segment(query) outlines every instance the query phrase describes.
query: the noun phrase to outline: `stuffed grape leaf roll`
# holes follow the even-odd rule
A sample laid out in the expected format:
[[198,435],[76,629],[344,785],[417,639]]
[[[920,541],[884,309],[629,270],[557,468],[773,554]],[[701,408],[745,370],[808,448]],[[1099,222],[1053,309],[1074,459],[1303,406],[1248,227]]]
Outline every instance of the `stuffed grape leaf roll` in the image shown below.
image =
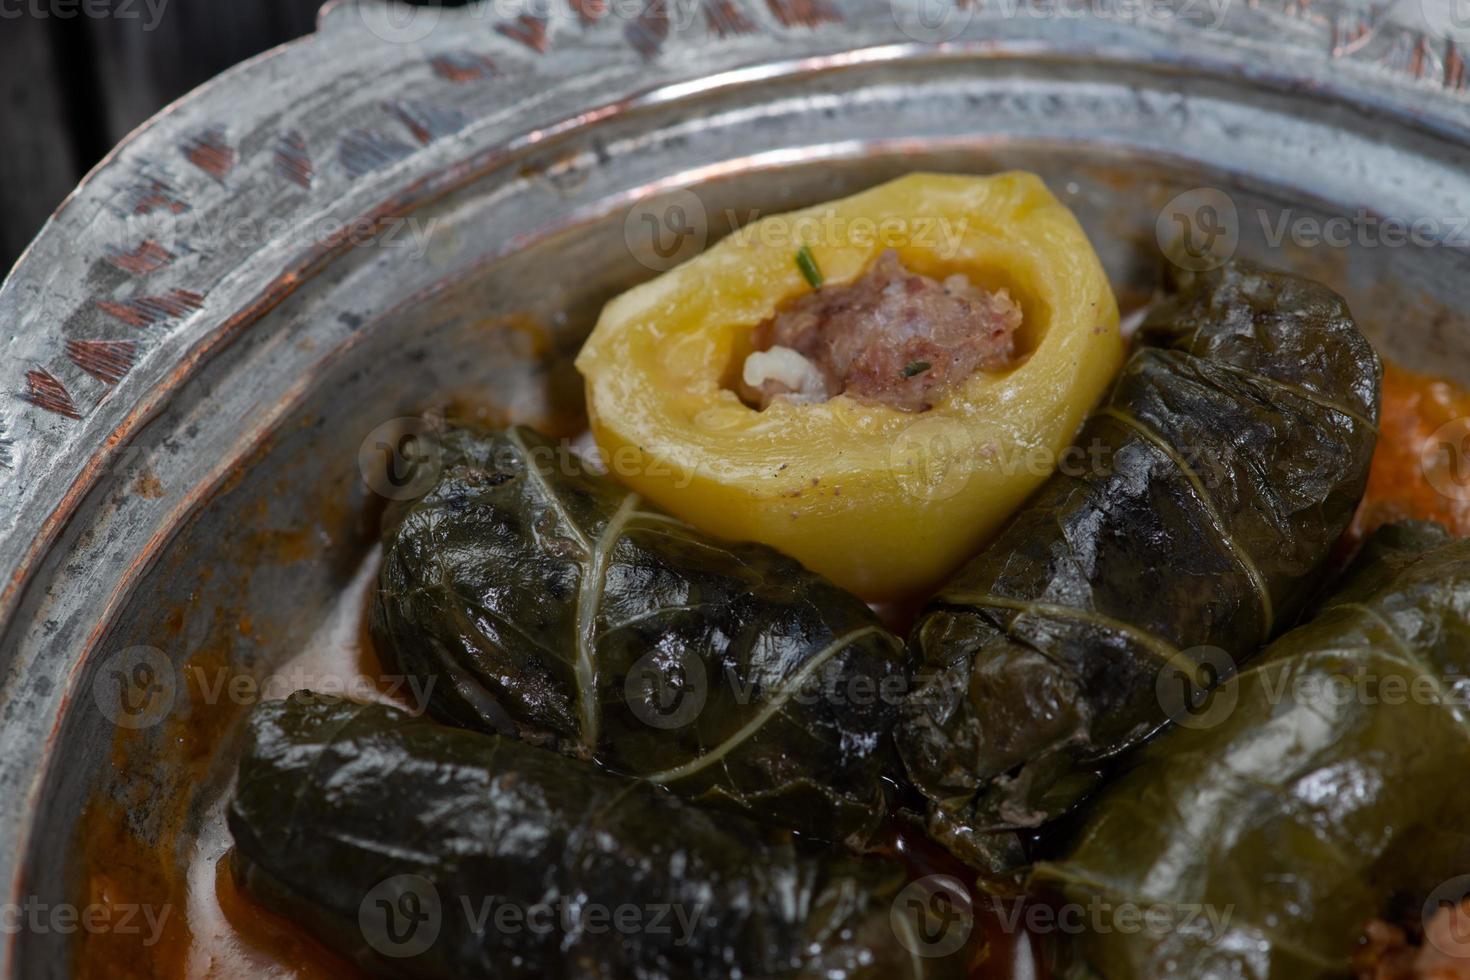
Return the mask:
[[[1193,725],[1170,728],[1135,755],[1136,765],[1098,796],[1069,853],[1033,871],[1032,886],[1107,912],[1095,927],[1058,945],[1064,976],[1127,980],[1179,975],[1214,980],[1347,976],[1356,942],[1370,919],[1393,916],[1395,903],[1405,902],[1416,917],[1441,888],[1470,869],[1470,712],[1470,541],[1453,541],[1435,524],[1388,525],[1369,540],[1340,589],[1311,621],[1274,642],[1254,664],[1213,691],[1214,705]],[[1119,930],[1114,913],[1123,907],[1153,908],[1160,928]]]
[[697,801],[724,805],[821,838],[863,845],[887,812],[881,776],[894,767],[891,733],[908,678],[902,645],[860,600],[767,546],[719,543],[647,505],[635,494],[589,469],[569,450],[521,427],[498,433],[451,427],[442,435],[442,474],[425,497],[390,509],[384,521],[385,552],[370,624],[377,648],[397,669],[430,685],[429,711],[452,724],[518,736],[656,782]]
[[704,810],[648,782],[618,775],[515,739],[444,726],[384,705],[366,706],[299,691],[256,709],[250,719],[228,822],[236,842],[232,860],[238,883],[258,901],[299,923],[323,943],[375,974],[418,978],[635,978],[649,980],[746,977],[896,980],[963,977],[969,949],[925,957],[923,941],[899,937],[926,924],[901,901],[907,874],[899,863],[790,839],[743,817]]
[[973,865],[993,865],[1007,830],[1038,826],[1066,811],[1097,784],[1099,768],[1158,729],[1168,718],[1155,686],[1162,670],[1176,670],[1205,686],[1212,650],[1241,662],[1297,617],[1363,492],[1375,441],[1381,365],[1338,295],[1311,281],[1233,262],[1213,272],[1181,273],[1138,331],[1137,349],[1077,440],[1088,463],[1059,469],[988,548],[960,570],[925,610],[911,636],[924,679],[904,707],[897,741],[911,778],[929,800],[929,831]]

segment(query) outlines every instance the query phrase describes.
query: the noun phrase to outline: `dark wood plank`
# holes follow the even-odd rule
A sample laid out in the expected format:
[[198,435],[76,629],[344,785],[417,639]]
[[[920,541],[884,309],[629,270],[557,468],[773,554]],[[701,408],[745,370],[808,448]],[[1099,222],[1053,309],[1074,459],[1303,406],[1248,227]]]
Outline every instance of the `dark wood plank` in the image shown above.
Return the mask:
[[76,184],[82,172],[69,140],[62,87],[57,84],[57,68],[51,44],[51,23],[45,20],[25,17],[4,21],[0,29],[0,275],[6,272],[55,207]]

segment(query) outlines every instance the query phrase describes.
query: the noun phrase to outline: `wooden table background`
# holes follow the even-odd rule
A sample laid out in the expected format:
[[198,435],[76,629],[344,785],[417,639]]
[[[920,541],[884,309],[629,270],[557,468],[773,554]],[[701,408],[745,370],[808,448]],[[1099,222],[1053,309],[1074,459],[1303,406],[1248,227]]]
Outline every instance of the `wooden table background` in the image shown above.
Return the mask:
[[0,274],[7,271],[53,210],[86,172],[129,132],[169,102],[232,65],[270,47],[312,31],[321,0],[86,0],[84,13],[82,0],[0,0]]

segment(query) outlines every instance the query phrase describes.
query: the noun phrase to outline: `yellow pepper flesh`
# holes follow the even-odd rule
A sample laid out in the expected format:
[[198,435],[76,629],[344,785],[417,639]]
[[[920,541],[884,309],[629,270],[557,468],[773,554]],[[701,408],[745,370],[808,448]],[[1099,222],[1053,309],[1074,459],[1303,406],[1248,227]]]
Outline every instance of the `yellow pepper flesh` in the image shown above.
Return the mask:
[[[986,177],[913,174],[841,200],[754,222],[693,259],[609,302],[579,356],[594,437],[613,475],[675,515],[725,539],[766,542],[870,601],[906,598],[932,588],[983,544],[1052,471],[1081,422],[1109,384],[1122,359],[1118,309],[1099,261],[1074,217],[1033,174],[1009,173]],[[839,396],[817,404],[794,404],[780,398],[763,412],[745,405],[732,389],[757,325],[810,288],[794,259],[804,243],[829,284],[853,281],[889,246],[909,270],[939,279],[960,272],[987,289],[1006,288],[1024,310],[1018,345],[1025,359],[1000,373],[979,372],[942,393],[930,410],[916,414]]]

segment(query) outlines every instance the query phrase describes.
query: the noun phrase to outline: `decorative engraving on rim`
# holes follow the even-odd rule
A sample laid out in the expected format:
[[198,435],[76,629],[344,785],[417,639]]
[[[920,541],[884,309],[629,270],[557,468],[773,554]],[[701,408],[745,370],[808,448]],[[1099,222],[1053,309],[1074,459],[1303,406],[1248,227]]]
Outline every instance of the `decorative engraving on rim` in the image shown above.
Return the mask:
[[132,326],[143,327],[185,316],[202,308],[205,294],[183,289],[175,289],[163,296],[145,296],[123,301],[98,301],[98,307],[108,314]]
[[1364,63],[1395,75],[1438,86],[1456,95],[1468,88],[1460,43],[1465,39],[1443,31],[1430,14],[1438,0],[1420,0],[1423,28],[1405,23],[1399,16],[1399,5],[1314,5],[1311,0],[1253,0],[1249,8],[1272,20],[1305,27],[1318,32],[1329,58]]
[[766,0],[768,8],[781,24],[786,28],[801,27],[815,29],[827,24],[837,24],[842,22],[842,18],[835,8],[825,0]]
[[228,144],[223,127],[215,127],[204,131],[186,141],[181,148],[186,159],[196,167],[217,180],[222,182],[235,166],[237,155],[235,149]]
[[314,181],[315,171],[305,138],[299,131],[291,130],[280,135],[274,151],[274,168],[278,175],[305,189],[310,189]]
[[468,121],[464,113],[456,108],[428,105],[401,100],[393,100],[383,103],[383,107],[403,124],[421,145],[427,145],[441,136],[449,135],[462,129]]
[[650,0],[641,14],[624,29],[624,36],[629,45],[645,59],[651,59],[657,56],[670,31],[670,21],[666,0]]
[[592,24],[602,19],[608,11],[607,0],[569,0],[571,6],[583,24]]
[[521,14],[515,21],[498,24],[496,30],[501,34],[526,46],[538,54],[545,54],[549,49],[550,45],[547,27],[547,18]]
[[355,129],[348,132],[339,143],[338,158],[350,176],[354,178],[403,159],[414,152],[413,146],[377,130],[365,129]]
[[1466,63],[1457,46],[1452,42],[1446,42],[1448,48],[1445,59],[1445,67],[1443,79],[1443,83],[1446,87],[1459,91],[1470,89],[1470,78],[1467,74]]
[[141,174],[139,181],[126,190],[127,211],[134,215],[142,216],[162,211],[166,211],[173,214],[181,214],[190,210],[190,206],[175,190],[169,182],[161,178]]
[[34,369],[26,372],[26,390],[20,397],[38,407],[73,420],[79,420],[81,416],[70,394],[62,383],[49,372],[43,369]]
[[1438,62],[1442,69],[1437,78],[1430,73],[1435,61],[1427,55],[1431,52],[1430,38],[1421,35],[1416,41],[1414,54],[1409,71],[1416,79],[1435,81],[1442,87],[1449,91],[1459,91],[1466,88],[1465,68],[1459,45],[1454,40],[1444,40],[1442,52]]
[[[468,51],[440,53],[431,59],[430,65],[436,75],[454,84],[460,84],[487,79],[495,75],[496,69],[493,61],[487,57]],[[581,0],[581,2],[590,3],[595,0]],[[579,0],[572,0],[575,7]]]
[[151,238],[143,240],[138,246],[130,250],[115,246],[108,246],[105,257],[109,264],[130,274],[142,276],[148,275],[169,264],[176,258],[174,254]]
[[82,340],[66,340],[65,347],[68,357],[79,367],[94,377],[110,385],[115,385],[126,375],[134,363],[137,345],[132,341]]
[[734,0],[706,0],[703,9],[707,26],[711,33],[720,38],[756,32],[756,27]]

